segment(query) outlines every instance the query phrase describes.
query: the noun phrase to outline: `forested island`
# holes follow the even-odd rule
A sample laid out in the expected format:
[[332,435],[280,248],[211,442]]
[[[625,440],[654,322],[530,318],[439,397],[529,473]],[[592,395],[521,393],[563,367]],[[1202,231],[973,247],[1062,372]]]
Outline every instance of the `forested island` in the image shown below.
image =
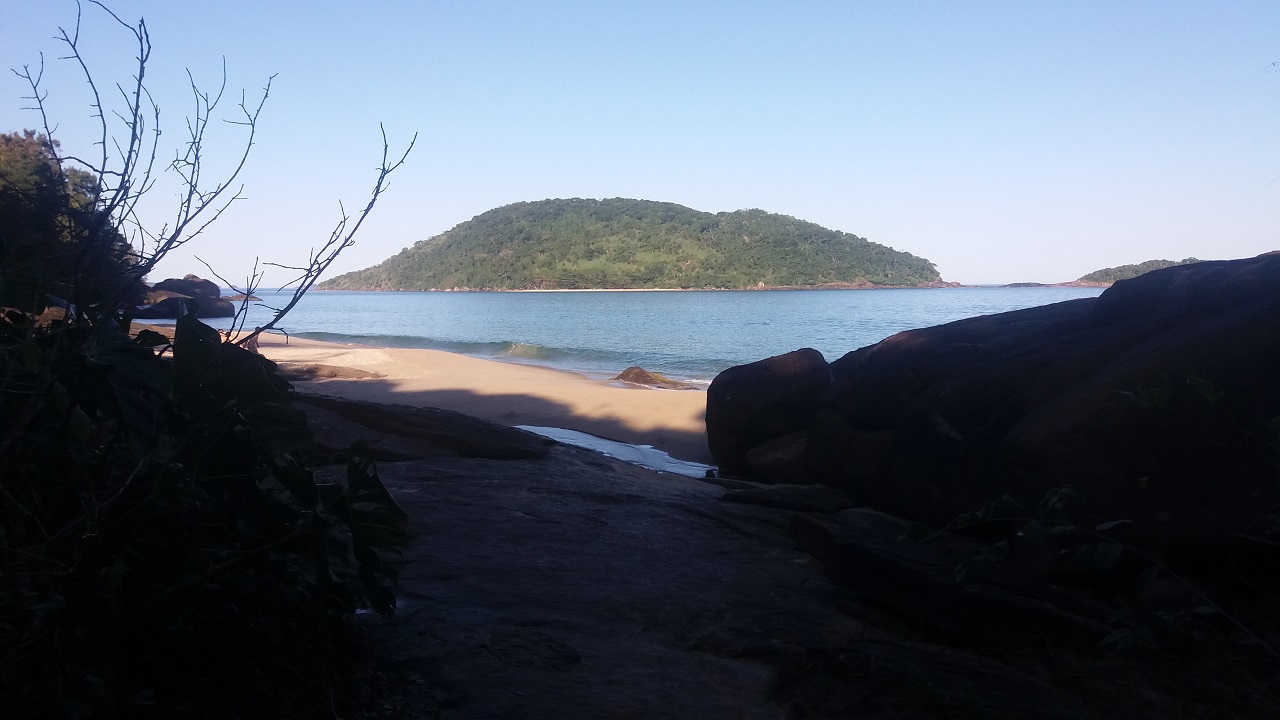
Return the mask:
[[517,203],[491,210],[404,250],[376,266],[335,277],[317,287],[334,290],[454,290],[654,289],[663,288],[718,289],[797,287],[913,287],[945,285],[932,262],[853,235],[787,216],[755,209],[716,213],[702,212],[672,203],[617,198],[601,200],[576,198]]
[[1137,264],[1130,264],[1097,270],[1081,277],[1077,282],[1082,283],[1096,283],[1109,284],[1122,280],[1133,278],[1151,271],[1176,266],[1202,262],[1195,258],[1187,258],[1180,261],[1166,260],[1162,259],[1150,260]]

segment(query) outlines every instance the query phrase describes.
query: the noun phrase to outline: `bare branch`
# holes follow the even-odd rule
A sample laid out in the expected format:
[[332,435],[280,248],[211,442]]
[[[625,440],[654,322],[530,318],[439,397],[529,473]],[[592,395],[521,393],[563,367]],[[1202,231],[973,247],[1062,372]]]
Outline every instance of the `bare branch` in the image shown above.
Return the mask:
[[[59,28],[58,40],[64,44],[90,91],[92,116],[98,123],[98,159],[58,154],[41,84],[44,72],[43,55],[39,67],[14,71],[29,83],[32,108],[40,114],[44,132],[65,186],[67,162],[85,168],[95,180],[91,192],[92,221],[77,246],[86,249],[75,260],[78,269],[115,238],[126,238],[132,246],[133,264],[106,307],[118,307],[126,294],[168,254],[196,238],[243,196],[243,186],[236,183],[255,144],[259,120],[276,76],[269,76],[258,97],[252,101],[242,90],[235,118],[216,118],[244,130],[244,139],[232,169],[213,184],[205,180],[206,137],[227,90],[227,68],[223,59],[221,80],[213,93],[201,90],[190,70],[187,77],[194,111],[186,118],[186,136],[171,160],[161,168],[176,175],[181,189],[173,216],[159,231],[149,228],[139,211],[140,201],[155,186],[160,136],[160,111],[145,82],[152,47],[146,22],[128,23],[98,0],[89,0],[131,35],[136,51],[134,72],[129,83],[115,85],[117,107],[107,108],[80,44],[84,8],[78,0],[76,22],[70,29]],[[268,307],[276,315],[244,340],[274,328],[324,274],[342,251],[354,244],[354,238],[388,184],[388,177],[403,164],[417,141],[416,133],[401,155],[392,158],[385,130],[381,127],[383,152],[369,199],[361,211],[351,216],[339,202],[339,219],[326,240],[300,265],[264,263],[298,273],[285,287],[292,287],[292,298],[280,308]],[[262,281],[261,264],[256,259],[232,325],[241,329],[247,317],[248,299]],[[201,260],[224,285],[238,289]],[[120,134],[111,132],[117,123],[123,126]]]
[[[242,330],[247,318],[249,300],[253,295],[262,276],[258,269],[259,261],[256,257],[254,267],[244,289],[238,287],[218,273],[210,264],[196,255],[196,260],[203,264],[210,273],[227,287],[242,296],[232,320],[230,329],[227,336],[227,341],[230,342],[231,337],[237,334]],[[248,341],[246,339],[239,342]]]
[[253,332],[249,337],[254,337],[263,332],[275,329],[283,318],[290,312],[328,269],[342,251],[354,244],[356,233],[371,212],[381,194],[386,190],[388,177],[403,164],[416,143],[417,133],[413,136],[406,149],[395,162],[390,162],[390,149],[384,126],[380,126],[383,143],[382,159],[369,201],[361,212],[355,216],[355,222],[350,224],[351,218],[344,211],[329,238],[318,251],[312,251],[307,268],[293,268],[304,271],[290,299],[283,308],[275,309],[275,316],[267,323]]
[[235,179],[245,166],[256,135],[258,118],[268,98],[275,75],[270,76],[256,105],[251,108],[243,98],[239,106],[245,120],[236,123],[248,128],[248,135],[236,165],[227,177],[210,190],[201,188],[201,180],[204,134],[212,114],[220,101],[226,86],[225,62],[222,82],[216,95],[212,96],[199,90],[192,77],[188,74],[192,92],[196,102],[196,114],[188,120],[188,138],[185,152],[175,157],[170,166],[182,179],[185,189],[171,228],[154,237],[155,248],[140,262],[135,274],[139,278],[148,273],[162,257],[198,236],[235,202],[243,198],[241,185],[230,197],[226,196]]

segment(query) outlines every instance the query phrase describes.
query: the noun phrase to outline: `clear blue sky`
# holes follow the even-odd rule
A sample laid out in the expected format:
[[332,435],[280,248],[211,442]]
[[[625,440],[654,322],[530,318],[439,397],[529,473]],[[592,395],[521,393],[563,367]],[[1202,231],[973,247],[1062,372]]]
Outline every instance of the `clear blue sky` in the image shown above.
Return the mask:
[[[354,246],[334,267],[338,272],[364,267],[485,211],[515,201],[570,197],[626,197],[668,201],[711,212],[755,207],[808,220],[929,258],[947,280],[975,283],[1068,281],[1094,269],[1153,258],[1243,258],[1280,247],[1280,71],[1280,2],[786,2],[710,1],[586,2],[386,1],[377,3],[117,0],[110,6],[125,19],[147,18],[154,46],[149,72],[169,153],[178,145],[190,105],[186,69],[205,87],[215,86],[225,56],[230,88],[254,94],[271,74],[277,75],[243,181],[246,198],[190,248],[171,257],[153,277],[206,272],[190,256],[199,254],[227,278],[242,278],[255,259],[295,264],[328,235],[342,199],[350,210],[364,205],[381,148],[379,121],[396,147],[418,132],[418,145]],[[0,61],[8,69],[46,59],[46,84],[65,148],[81,152],[91,140],[85,87],[52,35],[75,20],[73,0],[44,0],[7,7],[0,31]],[[128,38],[96,7],[85,7],[85,46],[101,80],[128,78]],[[0,131],[34,127],[37,116],[21,109],[26,87],[8,72],[0,81]],[[214,161],[231,156],[237,137],[227,125],[207,152]]]

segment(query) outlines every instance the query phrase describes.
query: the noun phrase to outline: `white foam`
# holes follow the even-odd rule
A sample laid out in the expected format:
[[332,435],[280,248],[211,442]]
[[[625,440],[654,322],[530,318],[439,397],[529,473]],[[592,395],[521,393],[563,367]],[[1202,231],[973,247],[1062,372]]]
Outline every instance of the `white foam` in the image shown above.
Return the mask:
[[597,452],[616,459],[653,470],[691,477],[702,478],[712,466],[673,458],[665,452],[648,445],[634,445],[606,439],[583,432],[559,428],[530,426],[516,426],[522,429],[567,444]]

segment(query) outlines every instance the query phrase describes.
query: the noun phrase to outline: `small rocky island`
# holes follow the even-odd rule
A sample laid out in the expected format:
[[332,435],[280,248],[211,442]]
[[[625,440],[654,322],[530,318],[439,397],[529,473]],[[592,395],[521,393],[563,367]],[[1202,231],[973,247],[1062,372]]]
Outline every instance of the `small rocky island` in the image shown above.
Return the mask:
[[517,203],[490,210],[443,233],[417,243],[375,266],[326,280],[317,288],[335,290],[718,289],[921,287],[946,286],[931,261],[846,233],[787,216],[754,209],[715,213],[702,212],[672,203],[617,198],[601,200],[573,198]]

